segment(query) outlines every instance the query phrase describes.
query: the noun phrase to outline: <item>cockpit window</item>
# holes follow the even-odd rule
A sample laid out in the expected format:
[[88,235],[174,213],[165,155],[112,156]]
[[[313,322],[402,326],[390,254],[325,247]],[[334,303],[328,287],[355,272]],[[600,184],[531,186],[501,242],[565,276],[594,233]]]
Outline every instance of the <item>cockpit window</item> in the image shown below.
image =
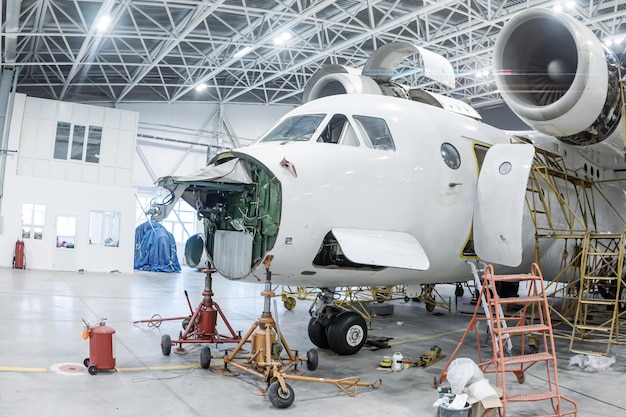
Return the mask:
[[321,133],[316,142],[339,144],[351,146],[359,146],[360,144],[353,127],[352,126],[345,115],[339,114],[335,114],[331,119]]
[[384,119],[380,118],[366,116],[354,115],[354,119],[360,127],[365,136],[367,136],[372,147],[376,149],[382,150],[395,151],[396,149],[391,133]]
[[286,119],[270,131],[260,142],[287,141],[308,141],[311,137],[325,116],[324,114],[313,114],[311,115],[302,115],[290,117]]

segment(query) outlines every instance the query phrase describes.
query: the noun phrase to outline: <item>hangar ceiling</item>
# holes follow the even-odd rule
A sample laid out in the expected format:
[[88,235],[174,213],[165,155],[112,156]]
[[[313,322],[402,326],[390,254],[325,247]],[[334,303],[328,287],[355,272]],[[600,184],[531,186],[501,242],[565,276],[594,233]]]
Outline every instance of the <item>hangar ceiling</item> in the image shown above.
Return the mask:
[[[177,101],[240,102],[265,104],[298,103],[307,80],[315,71],[328,64],[340,64],[359,68],[377,47],[393,41],[408,41],[445,56],[452,63],[457,76],[456,87],[448,93],[454,97],[467,99],[477,108],[498,105],[501,101],[489,70],[493,45],[500,28],[512,15],[527,8],[563,6],[565,12],[585,22],[602,40],[626,32],[626,1],[452,0],[425,1],[419,0],[175,0],[4,0],[2,10],[2,66],[16,69],[16,91],[32,96],[68,101],[113,103],[155,101],[172,103]],[[418,62],[406,62],[396,81],[440,89],[422,77]]]

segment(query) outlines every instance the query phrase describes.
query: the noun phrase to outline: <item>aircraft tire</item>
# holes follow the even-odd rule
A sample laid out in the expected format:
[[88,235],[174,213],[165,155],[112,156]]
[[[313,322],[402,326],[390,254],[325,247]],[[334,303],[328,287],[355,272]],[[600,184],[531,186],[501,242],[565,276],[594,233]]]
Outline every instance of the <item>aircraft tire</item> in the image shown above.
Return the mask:
[[310,341],[316,346],[322,349],[327,349],[330,347],[326,333],[327,333],[327,328],[320,321],[315,318],[311,318],[308,325],[308,333]]
[[327,333],[328,340],[331,350],[340,355],[351,355],[357,353],[363,346],[367,339],[367,326],[365,320],[362,316],[354,312],[348,311],[341,313],[334,318],[328,328]]

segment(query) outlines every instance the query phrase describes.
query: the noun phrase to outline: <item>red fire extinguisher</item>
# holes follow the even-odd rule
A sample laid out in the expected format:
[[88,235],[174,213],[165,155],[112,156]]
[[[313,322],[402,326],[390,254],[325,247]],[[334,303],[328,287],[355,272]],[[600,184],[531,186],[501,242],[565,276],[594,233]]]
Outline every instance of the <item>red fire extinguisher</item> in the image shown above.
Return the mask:
[[89,374],[96,375],[99,371],[110,370],[115,370],[116,363],[115,354],[114,329],[104,324],[106,319],[102,319],[99,325],[92,327],[83,319],[86,328],[83,332],[83,339],[90,338],[90,356],[84,359],[84,364],[88,369]]
[[13,269],[25,269],[25,248],[23,240],[17,240],[15,245],[13,261]]

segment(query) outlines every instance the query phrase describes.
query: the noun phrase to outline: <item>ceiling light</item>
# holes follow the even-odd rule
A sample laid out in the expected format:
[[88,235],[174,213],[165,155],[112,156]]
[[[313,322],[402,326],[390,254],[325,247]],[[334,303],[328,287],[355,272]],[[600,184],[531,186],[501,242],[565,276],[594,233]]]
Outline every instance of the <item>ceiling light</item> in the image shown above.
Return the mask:
[[558,4],[554,6],[553,9],[556,12],[562,12],[563,10],[563,6],[560,4]]
[[281,45],[285,43],[291,39],[292,38],[292,34],[290,32],[286,31],[279,34],[275,37],[274,37],[273,41],[275,45]]
[[96,22],[96,26],[99,32],[104,32],[108,30],[112,22],[112,20],[110,16],[106,15],[104,15]]
[[201,92],[207,89],[208,85],[205,83],[201,83],[196,86],[195,89],[197,92]]
[[566,3],[566,7],[571,10],[575,9],[576,5],[577,4],[573,1],[569,1]]

